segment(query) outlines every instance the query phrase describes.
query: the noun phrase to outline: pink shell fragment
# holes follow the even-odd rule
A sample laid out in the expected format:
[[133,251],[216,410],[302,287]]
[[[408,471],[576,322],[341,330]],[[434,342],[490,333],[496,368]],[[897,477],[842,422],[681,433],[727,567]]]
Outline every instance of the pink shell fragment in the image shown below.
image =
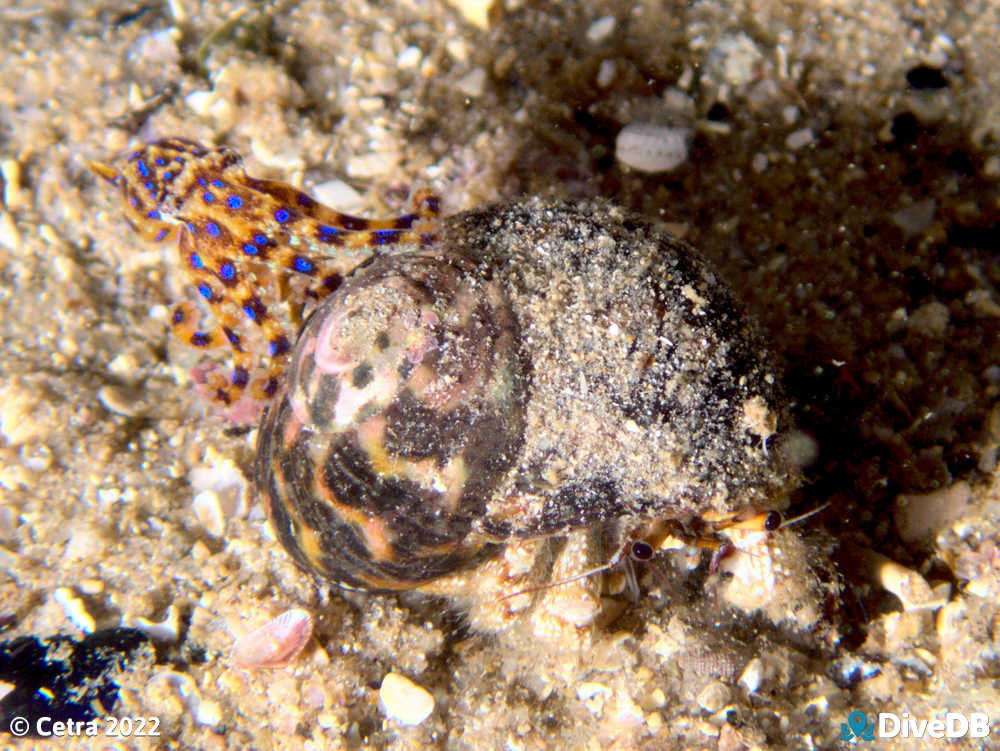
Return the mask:
[[307,611],[300,609],[292,609],[281,614],[263,626],[237,639],[233,646],[230,657],[233,664],[237,667],[245,669],[266,668],[279,668],[290,664],[303,649],[311,637],[313,625],[312,617]]

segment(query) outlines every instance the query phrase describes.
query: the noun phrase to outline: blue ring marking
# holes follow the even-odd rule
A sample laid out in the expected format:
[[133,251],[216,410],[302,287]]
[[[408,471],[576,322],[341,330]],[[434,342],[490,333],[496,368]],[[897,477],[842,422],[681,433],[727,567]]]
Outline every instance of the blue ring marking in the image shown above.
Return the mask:
[[173,179],[173,173],[169,171],[165,171],[162,176],[163,181],[169,181]]
[[169,230],[165,228],[160,230],[154,238],[154,242],[158,242],[162,241],[169,231]]
[[314,268],[314,264],[307,259],[300,256],[295,256],[293,263],[294,270],[303,273],[310,273]]
[[230,195],[227,199],[227,205],[232,209],[239,209],[243,206],[243,201],[241,197],[236,195]]
[[212,222],[208,222],[205,227],[208,234],[214,237],[218,237],[221,232],[219,227],[216,223]]
[[259,245],[268,245],[268,239],[265,235],[261,234],[255,234],[253,238],[254,242]]
[[247,317],[252,321],[256,321],[257,317],[255,309],[251,305],[247,305],[242,308]]
[[135,197],[135,196],[130,195],[129,197],[129,201],[133,208],[138,208],[138,201]]
[[203,268],[204,264],[200,256],[195,252],[191,252],[189,259],[191,266],[195,269],[199,269]]
[[173,313],[172,323],[177,324],[181,324],[185,319],[185,314],[183,310],[179,306]]
[[144,185],[148,192],[149,192],[154,195],[155,191],[155,187],[153,183],[151,182],[146,182]]
[[147,214],[147,218],[154,220],[159,220],[161,217],[160,212],[156,209],[151,209]]
[[206,203],[210,203],[214,201],[214,195],[210,192],[206,191],[203,195],[203,201]]
[[249,375],[246,369],[241,367],[238,367],[233,370],[232,381],[233,385],[240,387],[244,387],[248,384]]
[[380,245],[391,243],[395,238],[397,230],[377,230],[373,232],[373,240],[375,244]]
[[154,161],[157,166],[164,166],[166,162],[165,161],[162,157],[157,157]]
[[186,222],[186,225],[188,229],[192,234],[196,234],[197,230],[194,224],[190,222]]
[[194,346],[203,346],[207,345],[209,340],[207,335],[203,332],[195,332],[191,337],[191,344]]
[[149,178],[149,171],[147,165],[142,161],[137,161],[136,163],[137,169],[142,178]]
[[207,182],[203,177],[199,176],[197,179],[200,185],[205,186],[207,186]]
[[207,284],[203,284],[198,286],[198,290],[201,295],[207,300],[211,302],[213,298],[213,293],[211,288]]
[[283,336],[281,336],[276,339],[269,342],[269,349],[271,356],[275,356],[284,354],[288,351],[290,347],[288,339]]
[[335,235],[340,234],[343,230],[339,229],[339,228],[327,225],[320,225],[319,228],[321,233]]
[[274,218],[278,223],[282,223],[287,222],[290,218],[290,214],[285,208],[280,208],[274,212]]
[[248,243],[243,246],[243,250],[245,254],[253,256],[258,254],[259,250],[255,245]]
[[225,187],[225,183],[219,179],[215,179],[212,181],[212,185],[218,188],[222,188]]
[[231,329],[227,327],[223,329],[227,338],[231,344],[235,345],[239,345],[240,341],[239,335]]
[[235,266],[231,263],[223,263],[219,268],[219,274],[221,278],[228,281],[233,279],[236,273]]

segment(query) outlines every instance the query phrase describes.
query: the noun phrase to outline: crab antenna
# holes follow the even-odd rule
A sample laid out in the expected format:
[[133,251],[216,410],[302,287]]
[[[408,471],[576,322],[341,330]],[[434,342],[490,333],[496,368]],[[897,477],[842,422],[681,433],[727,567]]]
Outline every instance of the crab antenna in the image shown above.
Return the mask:
[[821,512],[831,505],[830,502],[827,502],[812,510],[790,519],[784,520],[779,528],[783,528],[802,521]]

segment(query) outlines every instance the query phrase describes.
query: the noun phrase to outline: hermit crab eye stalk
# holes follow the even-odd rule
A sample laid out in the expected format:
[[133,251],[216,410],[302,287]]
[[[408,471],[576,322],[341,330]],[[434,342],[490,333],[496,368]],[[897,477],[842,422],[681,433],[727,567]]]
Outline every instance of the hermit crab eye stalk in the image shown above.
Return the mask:
[[777,511],[771,511],[766,513],[762,524],[764,531],[777,531],[783,524],[783,518],[781,513]]
[[651,560],[655,553],[653,546],[642,540],[638,540],[631,543],[629,553],[629,557],[636,562],[645,562]]

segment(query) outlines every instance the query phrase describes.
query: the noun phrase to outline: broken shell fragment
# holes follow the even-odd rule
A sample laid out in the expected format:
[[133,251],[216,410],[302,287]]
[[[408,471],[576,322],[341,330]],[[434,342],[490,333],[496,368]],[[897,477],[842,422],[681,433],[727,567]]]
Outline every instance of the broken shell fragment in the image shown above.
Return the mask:
[[384,678],[379,691],[380,702],[387,716],[402,724],[412,726],[420,725],[429,717],[434,708],[434,698],[427,690],[411,681],[403,675],[396,673],[388,673]]
[[281,614],[263,626],[237,639],[231,651],[231,660],[234,666],[244,669],[265,668],[279,668],[290,664],[300,653],[311,637],[313,625],[311,614],[301,609],[292,609]]
[[950,596],[950,588],[947,584],[933,588],[919,573],[896,562],[879,553],[851,545],[850,549],[863,563],[872,581],[899,598],[905,611],[922,610],[937,610],[947,603]]

